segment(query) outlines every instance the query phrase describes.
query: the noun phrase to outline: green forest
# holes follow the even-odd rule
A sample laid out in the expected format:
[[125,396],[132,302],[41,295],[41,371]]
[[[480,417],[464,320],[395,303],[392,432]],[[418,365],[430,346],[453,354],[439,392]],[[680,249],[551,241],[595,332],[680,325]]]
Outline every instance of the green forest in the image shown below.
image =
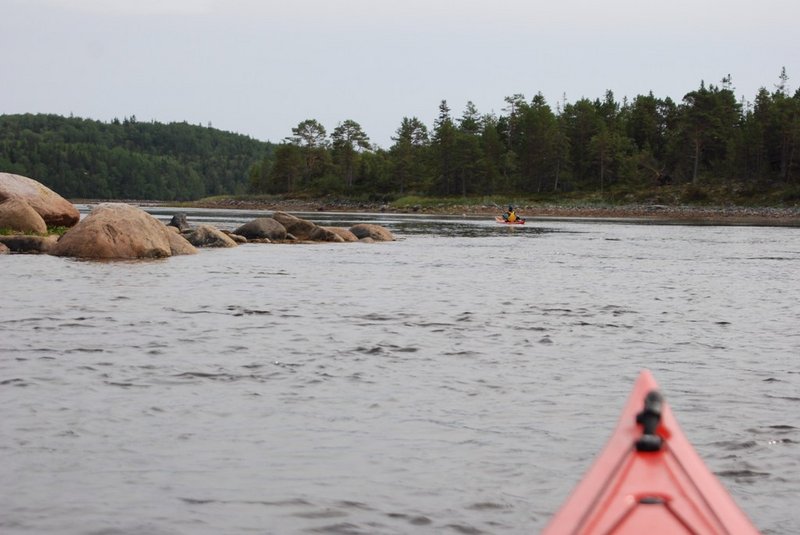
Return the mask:
[[555,199],[585,195],[610,201],[653,199],[654,190],[681,188],[684,202],[711,200],[709,191],[726,190],[740,202],[797,203],[800,198],[800,90],[791,93],[784,69],[770,89],[762,87],[751,101],[736,97],[730,75],[717,84],[701,83],[678,102],[649,94],[618,100],[610,90],[601,98],[549,104],[541,94],[507,96],[501,114],[482,114],[471,101],[458,114],[443,99],[430,126],[417,117],[402,117],[388,149],[375,146],[357,122],[343,119],[330,133],[315,118],[302,121],[278,145],[207,127],[178,123],[137,122],[134,116],[109,123],[50,115],[0,115],[0,170],[34,177],[68,198],[188,200],[217,195],[268,194],[289,197],[335,196],[387,201],[407,196],[459,197],[506,196]]
[[274,145],[244,136],[206,127],[180,123],[139,122],[133,117],[108,123],[71,117],[26,114],[0,116],[0,171],[23,175],[38,180],[66,198],[97,199],[191,200],[213,195],[244,194],[249,186],[249,171],[253,164],[271,156]]

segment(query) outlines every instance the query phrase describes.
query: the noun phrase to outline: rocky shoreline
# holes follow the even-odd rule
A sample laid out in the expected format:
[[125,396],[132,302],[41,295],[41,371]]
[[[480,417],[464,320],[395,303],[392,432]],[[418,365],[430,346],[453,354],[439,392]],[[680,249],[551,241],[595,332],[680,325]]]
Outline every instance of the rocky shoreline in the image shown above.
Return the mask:
[[[800,206],[789,207],[699,206],[647,205],[594,206],[573,206],[549,204],[532,204],[517,207],[519,215],[531,219],[543,218],[554,219],[599,219],[603,220],[626,219],[641,219],[654,222],[697,223],[713,224],[744,225],[800,226]],[[399,213],[435,215],[490,216],[500,215],[501,209],[493,205],[438,205],[411,207],[395,207],[390,204],[354,202],[332,202],[325,200],[285,200],[270,202],[259,200],[233,199],[195,201],[186,205],[199,208],[257,210],[296,212],[316,212]]]
[[88,214],[82,218],[76,206],[42,184],[28,177],[0,172],[0,253],[47,254],[54,256],[98,260],[160,259],[172,256],[198,254],[197,248],[231,248],[243,244],[333,243],[395,241],[390,230],[376,224],[360,223],[347,227],[321,226],[283,211],[273,211],[270,217],[258,217],[229,232],[210,225],[191,226],[184,214],[176,214],[170,223],[166,225],[135,204],[147,203],[93,203]]

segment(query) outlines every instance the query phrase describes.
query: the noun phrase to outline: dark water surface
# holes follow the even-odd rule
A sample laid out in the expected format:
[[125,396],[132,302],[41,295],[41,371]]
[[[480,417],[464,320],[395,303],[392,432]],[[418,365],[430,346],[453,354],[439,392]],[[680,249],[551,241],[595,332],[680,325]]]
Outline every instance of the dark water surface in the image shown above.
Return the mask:
[[[691,442],[763,533],[800,534],[800,228],[666,226],[543,221],[512,229],[475,219],[358,215],[308,214],[324,224],[376,220],[390,227],[401,240],[376,244],[251,245],[152,262],[95,263],[44,256],[0,256],[0,534],[275,534],[536,533],[563,501],[605,443],[640,368],[651,368]],[[232,228],[260,213],[189,211],[189,220]],[[175,210],[153,211],[165,219]]]

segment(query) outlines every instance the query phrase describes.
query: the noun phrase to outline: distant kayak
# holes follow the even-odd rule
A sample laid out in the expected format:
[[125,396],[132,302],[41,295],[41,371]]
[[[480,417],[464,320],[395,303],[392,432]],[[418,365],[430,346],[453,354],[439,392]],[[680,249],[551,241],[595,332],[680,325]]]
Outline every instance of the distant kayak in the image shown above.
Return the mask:
[[658,390],[658,386],[650,372],[644,370],[640,374],[616,428],[604,449],[563,506],[543,531],[545,535],[567,534],[582,535],[604,534],[613,535],[642,534],[725,534],[730,535],[759,534],[757,530],[718,480],[710,471],[688,441]]
[[496,216],[495,220],[498,223],[510,225],[524,225],[526,220],[524,219],[518,219],[512,222],[511,221],[507,221],[500,216]]

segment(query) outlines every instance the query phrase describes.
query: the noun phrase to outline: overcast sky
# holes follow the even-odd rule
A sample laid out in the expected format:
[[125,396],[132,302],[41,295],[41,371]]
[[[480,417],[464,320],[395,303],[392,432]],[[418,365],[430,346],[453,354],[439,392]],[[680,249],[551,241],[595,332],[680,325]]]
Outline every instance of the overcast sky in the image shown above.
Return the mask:
[[481,113],[501,113],[506,96],[521,93],[529,99],[540,91],[554,109],[562,99],[601,98],[609,88],[618,99],[649,93],[678,101],[701,82],[717,84],[730,73],[737,96],[752,101],[760,86],[772,91],[785,65],[792,90],[800,86],[800,0],[552,0],[116,0],[0,0],[0,113],[57,113],[106,121],[135,115],[138,120],[202,124],[278,143],[303,119],[316,118],[329,132],[347,118],[358,122],[373,142],[387,149],[403,117],[415,116],[431,127],[443,98],[456,118],[472,100]]

